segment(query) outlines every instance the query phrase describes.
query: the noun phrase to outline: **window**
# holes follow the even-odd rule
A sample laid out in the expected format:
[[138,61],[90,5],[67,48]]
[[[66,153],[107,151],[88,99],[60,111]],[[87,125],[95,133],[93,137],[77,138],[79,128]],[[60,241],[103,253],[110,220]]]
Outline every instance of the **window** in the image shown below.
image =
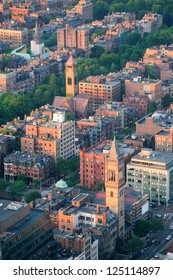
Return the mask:
[[72,85],[72,78],[68,78],[67,81],[68,85]]

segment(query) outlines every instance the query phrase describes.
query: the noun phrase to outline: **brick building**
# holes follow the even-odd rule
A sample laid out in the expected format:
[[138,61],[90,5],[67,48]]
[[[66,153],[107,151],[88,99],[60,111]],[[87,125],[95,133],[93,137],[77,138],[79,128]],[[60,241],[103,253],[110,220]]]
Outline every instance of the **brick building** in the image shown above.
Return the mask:
[[161,80],[145,79],[141,79],[141,77],[136,77],[130,80],[125,80],[125,97],[127,97],[131,96],[135,94],[143,95],[144,97],[146,94],[151,101],[151,102],[155,101],[157,103],[158,107],[158,109],[161,103],[162,93],[162,89],[161,84],[162,84]]
[[15,137],[13,136],[6,135],[0,134],[0,177],[3,177],[4,173],[4,167],[3,160],[5,156],[12,152],[12,151],[14,147],[15,141]]
[[171,127],[169,131],[166,131],[162,130],[156,134],[155,133],[154,139],[155,145],[155,149],[156,151],[171,152],[172,154],[173,150],[173,128]]
[[52,159],[56,161],[58,157],[67,158],[72,157],[75,153],[75,121],[65,121],[65,111],[60,111],[54,112],[51,110],[45,110],[42,114],[38,115],[36,119],[34,117],[34,111],[32,114],[30,123],[26,124],[25,137],[21,137],[21,152],[38,153],[44,155],[50,156]]
[[53,161],[50,157],[46,156],[43,156],[35,155],[27,153],[22,153],[17,151],[7,155],[4,159],[4,180],[9,181],[14,181],[19,175],[23,175],[28,178],[43,181],[53,176],[54,172],[54,166]]
[[137,95],[139,94],[136,94],[132,95],[128,97],[124,97],[122,103],[126,106],[132,107],[137,109],[137,114],[139,118],[140,118],[146,115],[148,111],[148,108],[151,103],[151,100],[147,97],[149,96]]
[[73,252],[81,254],[79,256],[75,258],[75,260],[79,259],[86,260],[98,260],[98,240],[93,240],[91,233],[92,232],[85,232],[78,234],[71,234],[69,235],[68,233],[56,230],[54,232],[54,237],[56,241],[60,244],[62,248],[68,251],[69,250],[73,250]]
[[89,100],[92,102],[94,111],[99,108],[100,105],[104,104],[105,101],[121,101],[121,82],[119,81],[111,80],[107,77],[103,76],[91,76],[87,78],[79,83],[79,94],[83,93],[88,95]]
[[25,16],[28,16],[30,14],[31,10],[30,8],[25,5],[26,6],[20,7],[15,6],[9,7],[9,8],[11,16],[11,19],[15,21],[19,21],[20,22],[25,23]]
[[[168,131],[169,131],[169,128],[167,128],[166,124],[166,120],[163,113],[163,118],[162,119],[162,115],[159,119],[154,117],[152,114],[149,114],[136,122],[136,134],[137,136],[154,135],[161,131],[161,130]],[[164,123],[165,121],[165,125]]]
[[66,14],[67,16],[69,15],[80,14],[82,17],[83,22],[85,22],[87,20],[91,20],[93,17],[93,5],[90,0],[80,0],[76,6],[75,4],[75,7],[70,10],[66,10]]
[[89,48],[89,30],[86,28],[80,28],[74,29],[67,24],[66,23],[65,28],[58,28],[57,31],[57,49],[68,48],[77,48],[85,50],[88,54]]
[[[91,147],[86,149],[85,148],[80,150],[80,185],[88,188],[95,189],[97,188],[99,183],[103,183],[104,186],[105,178],[105,170],[106,158],[111,148],[112,141],[104,139],[103,139]],[[133,148],[128,145],[123,144],[119,144],[118,147],[122,154],[125,163],[128,163],[133,155],[135,155],[140,150],[137,148]]]
[[118,130],[128,126],[129,127],[135,121],[137,116],[138,116],[138,110],[133,107],[134,106],[123,105],[123,103],[119,102],[107,101],[102,105],[100,105],[98,109],[96,111],[96,116],[105,117],[114,117],[115,119],[115,129]]

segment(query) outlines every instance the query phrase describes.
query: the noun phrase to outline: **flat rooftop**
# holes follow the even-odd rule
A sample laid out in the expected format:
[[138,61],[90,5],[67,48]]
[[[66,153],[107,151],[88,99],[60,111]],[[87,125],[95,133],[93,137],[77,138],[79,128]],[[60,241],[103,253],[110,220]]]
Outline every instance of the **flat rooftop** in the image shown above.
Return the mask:
[[[10,209],[8,209],[8,207],[11,203],[11,201],[0,199],[0,224],[6,220],[14,215],[16,215],[17,212],[15,211],[18,211],[25,206],[21,205],[23,204],[20,204],[22,207],[18,209],[14,210]],[[19,205],[19,203],[16,203],[16,205]]]
[[73,197],[73,201],[79,201],[83,200],[83,199],[88,197],[90,195],[82,193],[80,194],[74,198]]
[[[171,161],[173,161],[173,154],[171,153],[159,151],[160,152],[152,151],[147,155],[148,154],[142,154],[142,150],[141,153],[136,154],[132,159],[132,163],[135,163],[136,160],[138,160],[142,162],[146,161],[146,162],[163,163],[165,164]],[[144,148],[143,150],[145,150]]]

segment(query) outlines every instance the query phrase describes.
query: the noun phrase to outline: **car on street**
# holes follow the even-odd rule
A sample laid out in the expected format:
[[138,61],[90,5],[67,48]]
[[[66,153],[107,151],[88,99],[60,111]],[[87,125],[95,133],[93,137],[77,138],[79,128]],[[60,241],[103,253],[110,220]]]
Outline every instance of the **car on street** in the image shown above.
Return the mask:
[[172,236],[170,235],[169,234],[166,238],[167,241],[171,240]]
[[161,244],[160,243],[160,240],[155,240],[154,244],[157,245]]
[[173,230],[173,225],[171,224],[169,228],[171,230]]
[[154,257],[154,258],[158,259],[159,257],[159,253],[156,253]]

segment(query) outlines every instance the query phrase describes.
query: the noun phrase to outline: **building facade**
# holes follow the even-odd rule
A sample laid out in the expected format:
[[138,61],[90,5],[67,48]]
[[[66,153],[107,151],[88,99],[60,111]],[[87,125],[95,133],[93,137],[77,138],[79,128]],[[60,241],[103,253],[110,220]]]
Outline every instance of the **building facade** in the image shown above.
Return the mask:
[[105,101],[121,101],[121,82],[119,81],[113,81],[109,79],[104,76],[91,76],[80,82],[79,83],[79,94],[87,94],[89,99],[93,105],[93,110],[96,111],[99,107],[100,105],[104,104]]
[[19,30],[7,29],[0,29],[0,41],[4,43],[7,43],[11,46],[9,47],[16,48],[23,46],[21,45],[27,44],[28,40],[28,29]]
[[85,28],[81,28],[75,29],[66,24],[65,28],[58,28],[57,31],[57,49],[68,48],[78,48],[83,50],[86,51],[87,54],[89,50],[89,30]]
[[162,203],[166,203],[168,206],[169,200],[173,198],[173,154],[164,152],[156,152],[149,149],[142,149],[140,154],[135,155],[131,160],[131,161],[127,166],[127,182],[133,189],[142,193],[143,194],[148,194],[151,202],[153,201],[158,203],[159,206]]
[[21,153],[17,151],[8,155],[4,158],[4,180],[7,181],[11,181],[9,182],[16,180],[18,176],[23,175],[28,178],[31,179],[37,180],[44,181],[48,179],[54,175],[54,166],[53,161],[50,157],[46,156],[41,156],[24,153]]

